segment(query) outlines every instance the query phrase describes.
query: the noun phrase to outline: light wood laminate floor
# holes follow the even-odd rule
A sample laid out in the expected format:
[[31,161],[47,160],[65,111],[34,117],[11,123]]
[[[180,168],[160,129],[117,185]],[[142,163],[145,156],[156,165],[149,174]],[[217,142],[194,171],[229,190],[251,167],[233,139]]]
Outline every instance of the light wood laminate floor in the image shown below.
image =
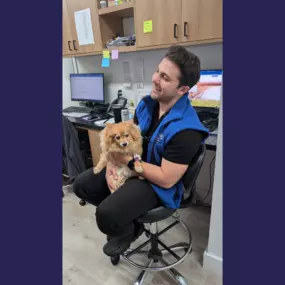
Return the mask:
[[[133,267],[122,259],[116,267],[112,265],[109,258],[103,253],[102,248],[106,241],[106,237],[97,228],[94,214],[95,210],[94,206],[87,204],[84,208],[79,205],[79,200],[72,192],[72,185],[64,188],[65,194],[63,201],[63,285],[132,285],[140,271],[139,269]],[[190,228],[193,236],[193,252],[186,258],[184,262],[175,267],[187,280],[189,285],[222,285],[222,278],[214,274],[203,269],[202,264],[203,253],[207,245],[208,238],[210,214],[208,209],[201,207],[194,207],[190,209],[184,209],[179,211],[181,218]],[[172,285],[176,284],[173,278],[165,272],[149,273],[144,283],[146,285],[154,284],[157,285]],[[176,227],[164,237],[165,244],[169,245],[181,241],[186,237],[185,232],[182,227]],[[138,243],[145,238],[144,235],[135,243]],[[159,229],[163,228],[164,224],[159,224]]]

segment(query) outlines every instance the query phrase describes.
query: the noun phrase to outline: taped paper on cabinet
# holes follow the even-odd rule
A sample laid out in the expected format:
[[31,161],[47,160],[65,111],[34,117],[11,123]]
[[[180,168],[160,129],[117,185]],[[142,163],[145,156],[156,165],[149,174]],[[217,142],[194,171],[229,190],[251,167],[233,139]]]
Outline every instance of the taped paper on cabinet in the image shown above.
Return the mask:
[[75,23],[78,41],[79,41],[79,45],[88,45],[93,44],[95,43],[94,38],[92,25],[90,8],[88,8],[83,10],[77,11],[74,13]]

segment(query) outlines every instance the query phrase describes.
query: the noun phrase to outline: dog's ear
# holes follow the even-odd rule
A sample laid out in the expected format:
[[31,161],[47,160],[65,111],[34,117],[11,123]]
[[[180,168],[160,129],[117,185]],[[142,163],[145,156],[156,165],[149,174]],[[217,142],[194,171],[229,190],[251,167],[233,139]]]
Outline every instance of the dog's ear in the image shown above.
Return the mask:
[[108,123],[107,122],[104,129],[104,133],[109,135],[112,129],[113,125],[114,124]]
[[106,139],[108,138],[106,137],[109,137],[111,133],[112,125],[111,123],[107,123],[105,127],[101,133],[105,140]]
[[108,122],[105,124],[105,128],[111,128],[113,124]]
[[129,128],[129,133],[132,137],[134,141],[137,141],[141,139],[141,132],[139,127],[133,123],[130,123]]

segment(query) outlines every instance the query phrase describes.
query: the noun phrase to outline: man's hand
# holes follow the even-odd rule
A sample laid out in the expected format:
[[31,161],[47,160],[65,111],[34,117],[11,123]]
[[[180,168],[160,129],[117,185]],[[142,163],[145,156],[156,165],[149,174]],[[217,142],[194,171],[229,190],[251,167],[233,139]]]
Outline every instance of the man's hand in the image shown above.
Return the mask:
[[118,178],[118,177],[117,173],[116,168],[112,163],[108,162],[106,168],[106,176],[105,174],[107,184],[110,190],[110,191],[114,191],[113,180],[117,180]]
[[[184,165],[178,164],[162,159],[162,163],[160,167],[149,163],[143,162],[142,163],[143,172],[138,174],[147,180],[157,185],[167,189],[170,188],[178,182],[182,177],[186,171],[189,165]],[[127,156],[123,154],[116,153],[114,157],[115,161],[119,163],[127,164],[132,158],[131,156]]]

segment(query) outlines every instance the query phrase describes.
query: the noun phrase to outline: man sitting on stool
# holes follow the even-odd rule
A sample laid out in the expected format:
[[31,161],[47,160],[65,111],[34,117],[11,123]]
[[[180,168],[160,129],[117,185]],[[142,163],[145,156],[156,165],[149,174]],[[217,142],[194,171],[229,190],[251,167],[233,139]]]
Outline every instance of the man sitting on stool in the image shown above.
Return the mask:
[[[139,174],[146,179],[132,178],[111,195],[109,188],[113,188],[110,182],[110,176],[115,175],[114,170],[109,165],[96,176],[92,168],[80,174],[76,179],[73,185],[75,194],[80,198],[96,206],[96,217],[98,228],[108,236],[108,241],[103,250],[105,254],[112,257],[119,255],[126,251],[134,240],[138,238],[143,231],[143,226],[134,222],[138,217],[159,205],[172,208],[178,208],[183,197],[183,187],[181,179],[199,148],[208,135],[208,131],[199,120],[195,110],[191,105],[188,96],[189,91],[200,79],[200,61],[198,57],[181,46],[175,46],[170,48],[154,73],[152,79],[153,88],[150,95],[141,100],[136,109],[134,123],[138,124],[144,137],[142,164],[143,172]],[[117,155],[117,160],[128,165],[132,165],[130,161],[134,158]]]

